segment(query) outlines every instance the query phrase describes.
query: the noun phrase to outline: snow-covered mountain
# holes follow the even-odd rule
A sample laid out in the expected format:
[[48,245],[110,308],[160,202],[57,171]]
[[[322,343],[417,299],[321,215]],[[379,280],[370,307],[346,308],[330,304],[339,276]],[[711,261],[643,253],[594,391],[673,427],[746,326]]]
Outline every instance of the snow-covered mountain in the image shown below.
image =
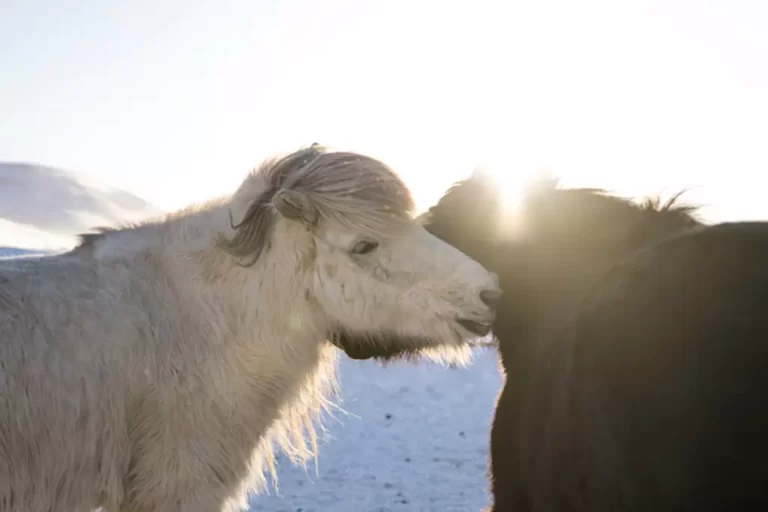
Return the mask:
[[0,163],[0,256],[8,252],[4,247],[25,249],[58,251],[70,248],[76,242],[76,235],[100,226],[111,226],[118,223],[134,221],[160,214],[161,210],[133,194],[103,184],[91,177],[78,173],[44,166],[21,163]]
[[0,259],[7,258],[17,257],[22,256],[30,256],[34,255],[43,254],[48,251],[40,251],[29,249],[25,249],[13,247],[0,246]]

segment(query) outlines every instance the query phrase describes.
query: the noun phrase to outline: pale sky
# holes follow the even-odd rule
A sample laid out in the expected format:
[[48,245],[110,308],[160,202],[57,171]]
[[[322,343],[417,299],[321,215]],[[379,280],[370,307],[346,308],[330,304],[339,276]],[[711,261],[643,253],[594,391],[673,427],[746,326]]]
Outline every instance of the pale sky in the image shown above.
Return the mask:
[[269,155],[315,142],[369,153],[394,166],[411,186],[422,208],[436,200],[445,188],[483,163],[500,173],[509,191],[540,168],[563,176],[566,184],[605,187],[623,194],[650,194],[696,186],[689,198],[711,204],[710,215],[717,218],[768,218],[766,187],[768,180],[768,3],[763,0],[583,0],[553,1],[475,0],[467,1],[383,0],[131,0],[0,0],[0,160],[33,162],[89,173],[136,193],[166,210],[233,191],[247,171]]

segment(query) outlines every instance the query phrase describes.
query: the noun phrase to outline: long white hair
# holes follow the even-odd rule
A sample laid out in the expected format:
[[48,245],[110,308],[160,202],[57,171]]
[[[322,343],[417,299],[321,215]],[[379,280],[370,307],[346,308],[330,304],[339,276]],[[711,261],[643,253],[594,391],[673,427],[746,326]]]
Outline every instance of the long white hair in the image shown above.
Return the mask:
[[246,507],[246,491],[263,487],[265,468],[275,472],[273,446],[278,446],[296,462],[304,464],[318,451],[314,425],[334,398],[336,349],[330,342],[339,332],[356,333],[368,343],[418,350],[443,346],[456,357],[463,355],[464,340],[487,331],[495,314],[480,295],[497,287],[496,278],[473,260],[429,234],[411,216],[412,202],[408,191],[392,170],[370,157],[313,146],[267,162],[248,176],[235,195],[149,223],[85,235],[77,249],[59,256],[0,262],[0,504],[10,511],[87,510],[100,506],[107,510],[171,510],[198,512]]

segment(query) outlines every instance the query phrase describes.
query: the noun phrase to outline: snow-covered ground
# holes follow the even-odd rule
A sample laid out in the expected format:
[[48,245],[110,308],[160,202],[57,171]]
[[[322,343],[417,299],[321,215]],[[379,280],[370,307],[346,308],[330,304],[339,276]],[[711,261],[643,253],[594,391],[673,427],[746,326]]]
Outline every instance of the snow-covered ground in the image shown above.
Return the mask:
[[278,472],[278,494],[273,490],[252,499],[251,511],[269,512],[478,512],[489,503],[487,476],[489,434],[495,399],[502,384],[494,349],[478,348],[472,365],[467,368],[450,368],[426,362],[418,364],[397,363],[384,367],[374,362],[363,362],[344,359],[341,365],[341,392],[344,412],[325,422],[328,440],[320,446],[317,473],[312,465],[305,471],[282,458]]

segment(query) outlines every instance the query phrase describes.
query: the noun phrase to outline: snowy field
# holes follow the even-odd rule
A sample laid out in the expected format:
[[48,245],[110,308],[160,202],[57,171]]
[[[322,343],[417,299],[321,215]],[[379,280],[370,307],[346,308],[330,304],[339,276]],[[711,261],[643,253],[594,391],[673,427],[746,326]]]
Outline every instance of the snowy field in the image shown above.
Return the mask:
[[318,473],[312,465],[305,471],[282,458],[278,472],[279,494],[272,490],[253,499],[251,510],[257,512],[478,512],[489,503],[487,476],[489,432],[495,399],[502,383],[497,366],[498,356],[493,349],[478,348],[472,365],[467,368],[450,368],[431,363],[410,364],[398,363],[384,367],[374,362],[343,359],[341,365],[341,406],[346,413],[339,413],[326,421],[327,440],[320,445]]

